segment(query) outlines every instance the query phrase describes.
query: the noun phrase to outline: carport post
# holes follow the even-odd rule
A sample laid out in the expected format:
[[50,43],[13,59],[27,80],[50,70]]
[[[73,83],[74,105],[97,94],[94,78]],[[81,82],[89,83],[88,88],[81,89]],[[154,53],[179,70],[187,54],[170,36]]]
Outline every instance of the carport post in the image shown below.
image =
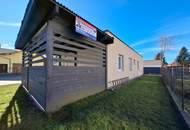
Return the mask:
[[46,45],[47,53],[46,51],[47,55],[46,68],[46,95],[45,99],[46,98],[45,100],[46,104],[45,102],[46,106],[45,104],[46,108],[46,111],[50,110],[48,108],[49,96],[51,92],[51,80],[50,82],[52,72],[53,62],[53,29],[51,21],[49,20],[47,23],[46,28],[47,26],[47,35],[46,33],[47,47]]

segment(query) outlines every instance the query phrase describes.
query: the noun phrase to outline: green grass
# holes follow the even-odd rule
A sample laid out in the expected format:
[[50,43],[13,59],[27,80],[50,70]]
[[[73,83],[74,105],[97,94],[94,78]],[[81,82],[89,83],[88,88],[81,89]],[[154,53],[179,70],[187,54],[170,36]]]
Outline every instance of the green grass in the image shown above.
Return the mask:
[[185,101],[185,108],[190,114],[190,80],[184,80],[184,87]]
[[[8,104],[10,105],[1,105],[0,108],[2,114],[0,116],[0,128],[3,130],[70,130],[186,130],[184,123],[177,112],[167,91],[163,85],[159,76],[144,76],[138,80],[131,83],[126,87],[121,88],[113,92],[109,91],[106,91],[79,101],[62,108],[62,109],[54,114],[49,118],[44,114],[36,109],[29,98],[25,95],[24,89],[12,86],[6,87],[0,87],[0,103]],[[6,96],[6,93],[9,93],[9,96]]]
[[[185,109],[190,113],[190,80],[188,79],[184,79],[184,96],[185,100],[184,105],[185,105]],[[176,86],[176,94],[180,96],[178,97],[180,102],[181,102],[181,100],[182,96],[181,98],[182,92],[182,83],[181,79],[177,79],[177,83],[178,83]]]
[[19,85],[20,84],[14,84],[12,85],[0,86],[0,117],[1,117],[3,113],[4,113],[6,109],[9,105],[9,104],[12,99],[12,96],[13,98],[15,94],[18,89]]

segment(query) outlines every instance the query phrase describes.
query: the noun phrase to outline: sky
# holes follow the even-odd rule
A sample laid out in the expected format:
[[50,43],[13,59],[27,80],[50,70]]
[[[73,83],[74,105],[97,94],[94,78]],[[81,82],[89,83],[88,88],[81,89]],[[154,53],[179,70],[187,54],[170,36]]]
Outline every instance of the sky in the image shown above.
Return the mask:
[[[160,53],[160,37],[169,37],[170,41],[166,53],[166,60],[170,63],[174,61],[178,53],[182,46],[186,46],[190,51],[190,10],[189,6],[190,4],[190,0],[136,0],[56,0],[58,1],[72,10],[96,26],[103,30],[108,29],[136,50],[143,56],[145,60],[152,60],[159,51]],[[15,41],[20,27],[28,1],[26,0],[1,0],[0,7],[0,43],[2,47],[7,48],[14,48]]]

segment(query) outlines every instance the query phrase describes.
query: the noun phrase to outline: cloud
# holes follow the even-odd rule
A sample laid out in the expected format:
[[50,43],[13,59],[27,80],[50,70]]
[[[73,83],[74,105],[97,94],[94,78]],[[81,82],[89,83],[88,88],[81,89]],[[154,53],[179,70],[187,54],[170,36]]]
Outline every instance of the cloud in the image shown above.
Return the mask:
[[128,4],[128,0],[113,0],[114,3],[120,6],[124,6]]
[[[141,49],[140,53],[143,54],[149,53],[152,52],[160,52],[161,50],[161,48],[159,47],[153,47],[151,48]],[[180,48],[178,47],[170,47],[166,50],[169,51],[176,51]]]
[[153,47],[151,48],[147,48],[140,51],[140,53],[143,53],[144,54],[157,51],[158,53],[160,50],[160,48],[158,47]]
[[[181,37],[183,40],[184,38],[187,39],[190,37],[190,16],[184,17],[179,17],[175,16],[177,17],[170,19],[172,18],[167,18],[167,20],[160,25],[160,28],[155,29],[153,32],[151,37],[143,39],[132,44],[133,47],[137,47],[141,45],[144,45],[148,43],[159,43],[160,41],[160,37],[164,36],[169,37],[174,41],[171,42],[179,41],[179,38],[181,41]],[[175,43],[178,44],[182,44],[180,43]]]
[[[156,37],[158,38],[149,38],[141,40],[131,45],[133,47],[135,47],[149,43],[154,43],[152,42],[157,43],[161,42],[160,41],[160,38],[161,36]],[[173,39],[176,40],[180,38],[181,37],[188,35],[190,35],[190,31],[183,31],[185,32],[178,33],[171,35],[172,34],[168,35],[162,35],[170,38],[171,38],[172,41]]]
[[6,42],[0,42],[0,46],[1,48],[14,49],[14,48],[13,44]]
[[144,39],[137,42],[131,45],[133,47],[134,47],[146,44],[147,43],[155,42],[158,41],[158,38],[147,38],[149,39]]
[[15,27],[20,27],[21,25],[21,23],[17,22],[11,22],[13,23],[9,22],[0,21],[0,26],[4,26]]

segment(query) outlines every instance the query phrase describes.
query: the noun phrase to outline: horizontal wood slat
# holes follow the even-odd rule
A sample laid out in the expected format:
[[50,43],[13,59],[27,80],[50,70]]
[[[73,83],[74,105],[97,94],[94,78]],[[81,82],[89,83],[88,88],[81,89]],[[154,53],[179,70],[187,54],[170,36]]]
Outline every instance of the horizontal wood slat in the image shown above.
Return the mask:
[[46,51],[42,51],[44,52],[39,52],[34,54],[36,55],[32,56],[33,59],[39,57],[41,57],[45,59],[43,56],[46,55]]
[[98,65],[102,65],[106,64],[102,62],[90,61],[76,60],[70,60],[62,59],[58,58],[60,59],[53,59],[53,61],[60,62],[66,62],[71,63],[84,64]]
[[76,52],[88,54],[101,56],[105,55],[105,52],[99,53],[88,50],[83,50],[75,48],[62,45],[58,44],[57,45],[55,42],[54,47],[61,49],[63,49],[71,51],[75,51]]
[[79,54],[69,53],[58,51],[54,51],[53,54],[56,55],[64,56],[69,57],[76,58],[87,59],[98,60],[102,60],[106,57],[105,56],[101,57],[101,56],[92,55],[88,54],[81,54],[83,53]]
[[34,50],[40,46],[43,46],[41,45],[45,44],[46,40],[45,42],[45,38],[43,39],[42,40],[38,42],[29,49],[29,51],[33,51]]
[[75,46],[84,48],[89,50],[94,51],[98,53],[102,53],[103,50],[101,49],[96,48],[96,46],[94,46],[95,48],[90,47],[86,45],[82,45],[81,43],[76,43],[78,42],[68,40],[60,37],[54,37],[55,42],[56,41],[59,41],[65,43],[69,43],[67,44],[74,45]]
[[34,64],[44,62],[47,60],[45,59],[41,59],[39,60],[33,61],[30,63]]
[[68,38],[66,39],[71,39],[77,41],[78,42],[85,43],[90,45],[95,46],[99,48],[103,49],[107,46],[106,45],[101,43],[97,41],[94,41],[86,39],[82,39],[82,40],[76,37],[74,37],[74,34],[72,37],[67,35],[65,31],[64,33],[64,30],[61,30],[57,28],[54,28],[54,34],[58,34],[59,35]]

